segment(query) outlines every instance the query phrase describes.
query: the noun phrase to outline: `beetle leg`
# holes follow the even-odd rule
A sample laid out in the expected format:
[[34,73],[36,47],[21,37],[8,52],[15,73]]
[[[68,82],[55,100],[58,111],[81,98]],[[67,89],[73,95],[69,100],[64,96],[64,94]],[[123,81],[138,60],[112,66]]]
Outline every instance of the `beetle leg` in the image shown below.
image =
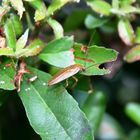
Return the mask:
[[65,88],[68,87],[69,84],[68,79],[66,79]]
[[93,92],[93,87],[91,81],[91,79],[89,79],[89,87],[88,94],[94,93]]
[[72,89],[77,85],[78,79],[74,76],[71,77],[75,80],[75,81],[73,85],[72,84]]

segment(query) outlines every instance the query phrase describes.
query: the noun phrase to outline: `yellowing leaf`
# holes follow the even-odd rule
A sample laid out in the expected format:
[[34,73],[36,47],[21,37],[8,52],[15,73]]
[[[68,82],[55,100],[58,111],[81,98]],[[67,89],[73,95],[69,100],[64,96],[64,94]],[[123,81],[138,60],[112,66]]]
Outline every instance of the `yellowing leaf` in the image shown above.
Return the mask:
[[35,11],[35,15],[34,18],[36,22],[44,19],[47,15],[47,10],[45,5],[43,1],[44,0],[24,0],[30,3],[29,4],[37,11]]
[[25,8],[24,8],[22,0],[10,0],[11,3],[13,7],[17,10],[20,17],[21,19],[23,14],[23,13],[25,10]]
[[140,45],[137,45],[137,46],[133,48],[129,51],[127,51],[129,52],[125,55],[124,60],[130,63],[137,61],[139,61],[140,59]]
[[6,47],[8,48],[0,48],[0,56],[14,56],[14,52],[13,49]]
[[130,23],[127,19],[121,19],[118,24],[118,29],[119,35],[122,40],[125,44],[129,46],[132,45],[133,45],[135,37],[135,35],[132,27]]
[[44,42],[43,42],[39,39],[37,39],[33,41],[30,45],[23,49],[17,50],[15,54],[16,58],[25,57],[34,56],[38,54],[39,52],[40,54],[40,50],[41,52],[44,47]]

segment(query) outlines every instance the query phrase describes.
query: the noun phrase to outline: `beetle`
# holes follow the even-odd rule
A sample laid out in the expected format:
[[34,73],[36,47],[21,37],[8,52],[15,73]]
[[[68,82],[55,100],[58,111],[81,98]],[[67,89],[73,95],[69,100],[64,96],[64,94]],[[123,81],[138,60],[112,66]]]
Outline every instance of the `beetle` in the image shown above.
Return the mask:
[[86,68],[82,65],[78,64],[73,64],[75,65],[71,65],[63,69],[54,75],[48,82],[48,86],[50,86],[58,83],[65,80],[66,79],[76,74],[81,71],[84,71],[85,69]]
[[[67,79],[68,78],[78,73],[79,72],[85,71],[86,69],[86,67],[80,64],[75,64],[71,65],[63,69],[54,75],[48,82],[48,86],[51,86],[56,84]],[[87,56],[88,52],[89,44],[88,46],[84,45],[82,45],[80,49],[83,53]],[[87,59],[87,57],[86,58],[74,57],[77,59],[84,60],[82,61],[94,63],[94,61],[90,59]],[[74,78],[76,81],[77,83],[77,80],[78,79]],[[90,45],[90,43],[92,39],[92,37],[89,43]],[[95,32],[94,32],[92,36],[93,38],[93,36]],[[72,51],[74,52],[73,48]]]

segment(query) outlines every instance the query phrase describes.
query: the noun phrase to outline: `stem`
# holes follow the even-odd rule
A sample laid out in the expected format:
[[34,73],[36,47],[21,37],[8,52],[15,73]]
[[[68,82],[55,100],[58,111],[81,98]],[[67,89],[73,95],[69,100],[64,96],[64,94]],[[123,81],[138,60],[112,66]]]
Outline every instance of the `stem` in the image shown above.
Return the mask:
[[34,27],[32,23],[28,12],[25,12],[26,16],[26,19],[28,24],[29,30],[30,28],[33,32],[34,28]]

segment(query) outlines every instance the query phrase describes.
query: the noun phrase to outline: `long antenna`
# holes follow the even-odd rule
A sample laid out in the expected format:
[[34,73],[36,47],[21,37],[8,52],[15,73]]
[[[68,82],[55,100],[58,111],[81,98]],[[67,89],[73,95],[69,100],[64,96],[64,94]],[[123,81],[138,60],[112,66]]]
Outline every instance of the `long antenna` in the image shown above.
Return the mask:
[[[87,51],[85,51],[86,55],[85,59],[86,58],[87,60],[88,55],[88,49],[91,44],[91,43],[96,32],[96,31],[95,29],[91,36],[89,42],[87,46]],[[85,63],[84,67],[86,68],[86,60]]]

